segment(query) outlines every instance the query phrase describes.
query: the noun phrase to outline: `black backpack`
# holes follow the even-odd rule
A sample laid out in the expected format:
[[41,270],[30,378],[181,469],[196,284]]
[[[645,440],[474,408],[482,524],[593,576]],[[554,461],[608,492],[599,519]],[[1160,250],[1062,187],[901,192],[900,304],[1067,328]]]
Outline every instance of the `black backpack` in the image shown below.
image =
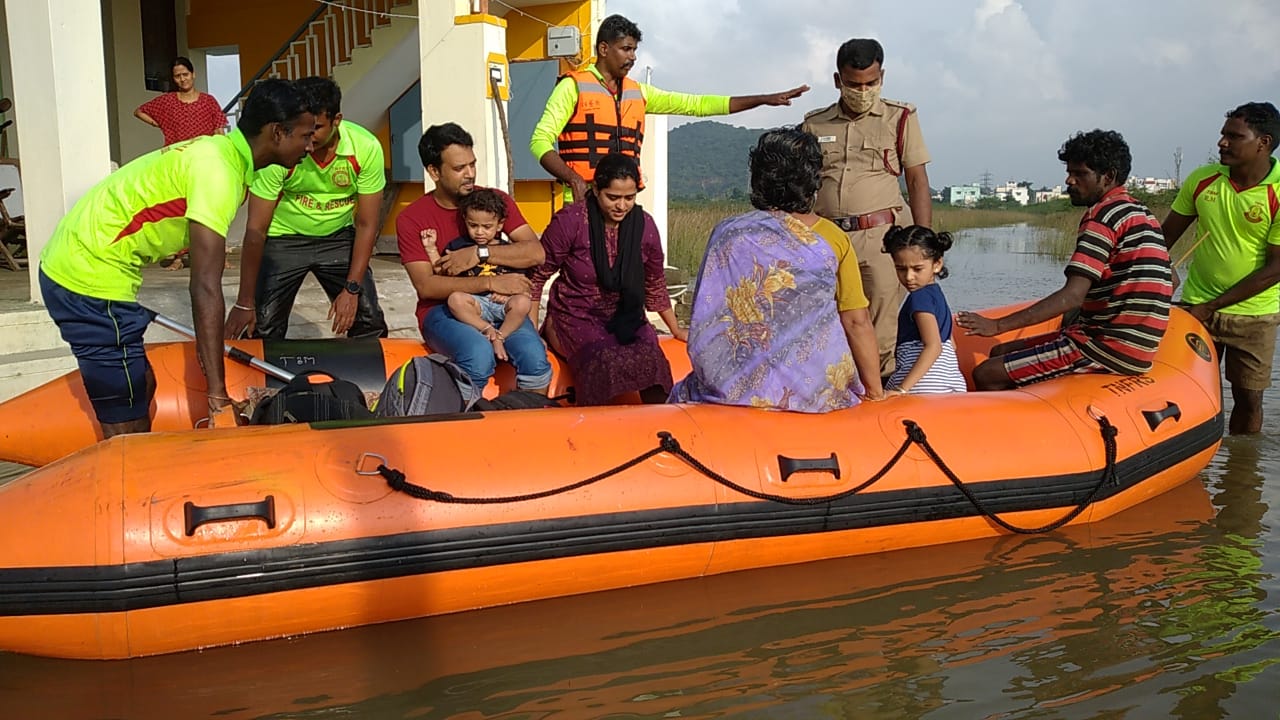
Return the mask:
[[514,410],[521,409],[554,408],[562,407],[558,401],[541,394],[525,390],[513,390],[491,399],[480,398],[475,404],[473,410],[480,411]]
[[[255,425],[271,425],[289,423],[305,423],[329,420],[370,419],[373,415],[366,406],[363,392],[354,383],[333,378],[322,372],[311,371],[298,374],[278,392],[262,401],[253,412],[249,423]],[[325,378],[317,382],[312,378]]]

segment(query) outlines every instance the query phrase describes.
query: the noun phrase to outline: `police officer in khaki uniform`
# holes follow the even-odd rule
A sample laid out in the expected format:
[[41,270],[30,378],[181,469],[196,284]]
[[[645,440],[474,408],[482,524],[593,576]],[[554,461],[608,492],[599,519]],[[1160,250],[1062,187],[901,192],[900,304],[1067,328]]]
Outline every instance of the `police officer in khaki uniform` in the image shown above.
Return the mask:
[[[925,165],[930,159],[913,105],[881,98],[883,49],[875,39],[850,39],[838,49],[834,80],[841,99],[828,107],[807,114],[801,128],[817,136],[823,155],[822,179],[815,207],[816,213],[831,220],[847,232],[857,256],[880,351],[882,377],[893,373],[898,309],[906,295],[897,278],[891,257],[882,251],[882,239],[892,225],[931,225],[931,195]],[[905,207],[898,180],[904,175],[909,198]]]

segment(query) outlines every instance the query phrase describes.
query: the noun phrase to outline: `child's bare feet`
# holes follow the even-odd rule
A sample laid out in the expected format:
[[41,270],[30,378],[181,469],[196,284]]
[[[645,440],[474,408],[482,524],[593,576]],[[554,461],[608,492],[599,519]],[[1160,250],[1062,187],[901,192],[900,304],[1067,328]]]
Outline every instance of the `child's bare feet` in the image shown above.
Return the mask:
[[510,360],[505,349],[504,340],[505,339],[500,330],[491,326],[483,332],[485,336],[491,342],[494,348],[495,358],[500,361],[505,361]]

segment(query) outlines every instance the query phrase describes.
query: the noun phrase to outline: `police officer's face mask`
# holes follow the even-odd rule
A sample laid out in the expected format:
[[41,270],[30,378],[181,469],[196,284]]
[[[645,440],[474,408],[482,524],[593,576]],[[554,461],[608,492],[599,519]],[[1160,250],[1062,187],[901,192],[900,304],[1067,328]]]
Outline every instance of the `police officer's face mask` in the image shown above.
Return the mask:
[[880,97],[881,88],[878,84],[872,87],[860,88],[841,87],[841,94],[842,100],[848,109],[859,115],[869,111]]

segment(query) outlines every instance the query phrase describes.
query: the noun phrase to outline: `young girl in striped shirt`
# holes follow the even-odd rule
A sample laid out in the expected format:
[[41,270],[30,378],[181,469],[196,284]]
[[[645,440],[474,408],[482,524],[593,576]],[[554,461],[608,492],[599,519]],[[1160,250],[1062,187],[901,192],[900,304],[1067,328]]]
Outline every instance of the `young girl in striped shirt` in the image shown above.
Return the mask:
[[962,392],[966,390],[966,382],[959,368],[952,336],[952,314],[937,280],[947,277],[948,272],[943,262],[944,253],[953,245],[949,232],[936,233],[924,226],[913,225],[906,227],[893,226],[883,240],[884,250],[892,256],[899,280],[909,293],[899,312],[895,368],[886,385],[886,390],[903,394]]

